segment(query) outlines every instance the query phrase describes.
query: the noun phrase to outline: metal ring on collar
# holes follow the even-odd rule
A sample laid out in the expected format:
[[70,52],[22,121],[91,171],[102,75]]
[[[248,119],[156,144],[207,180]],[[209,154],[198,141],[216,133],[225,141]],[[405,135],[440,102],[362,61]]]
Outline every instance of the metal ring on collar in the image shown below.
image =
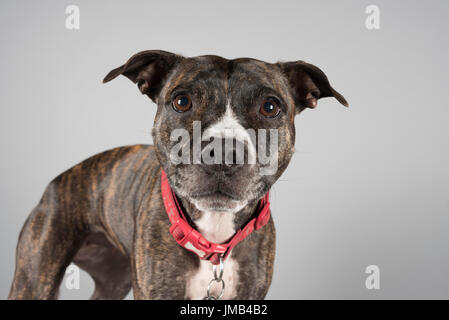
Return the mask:
[[[225,288],[225,284],[223,279],[218,280],[214,279],[212,279],[209,284],[207,290],[207,299],[210,300],[218,300],[222,298],[224,294]],[[219,295],[218,296],[214,296],[210,294],[211,287],[213,282],[221,283],[222,287]]]
[[219,259],[219,264],[220,268],[218,277],[217,275],[217,266],[215,265],[213,265],[213,269],[214,279],[218,281],[222,280],[222,278],[224,271],[224,265],[222,256],[220,254]]

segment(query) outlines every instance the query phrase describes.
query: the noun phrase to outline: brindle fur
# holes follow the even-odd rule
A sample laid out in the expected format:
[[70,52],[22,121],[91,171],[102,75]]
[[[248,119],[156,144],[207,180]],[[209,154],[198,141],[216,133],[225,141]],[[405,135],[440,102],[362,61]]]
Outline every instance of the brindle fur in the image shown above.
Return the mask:
[[[253,214],[259,200],[284,171],[293,153],[294,135],[294,115],[308,107],[315,107],[309,100],[332,95],[345,105],[345,99],[331,88],[326,77],[315,69],[305,71],[303,62],[271,64],[248,58],[229,60],[215,56],[186,58],[162,51],[145,51],[134,56],[124,65],[110,72],[104,82],[123,74],[139,85],[139,89],[159,105],[152,136],[156,146],[138,145],[116,148],[91,157],[55,178],[47,187],[39,203],[27,219],[21,231],[17,248],[16,268],[9,299],[55,299],[66,268],[72,262],[88,272],[96,282],[92,299],[123,299],[132,287],[135,299],[186,299],[186,275],[199,268],[199,260],[196,255],[178,245],[169,232],[170,224],[163,205],[160,187],[161,168],[166,171],[173,189],[186,193],[189,186],[201,187],[203,181],[192,173],[179,175],[185,168],[172,165],[168,159],[171,130],[177,126],[190,130],[191,121],[201,119],[206,125],[214,122],[224,111],[227,98],[232,97],[239,120],[247,127],[279,128],[280,132],[279,169],[274,176],[258,178],[258,186],[250,190],[242,189],[248,185],[244,177],[252,178],[251,171],[242,171],[242,177],[231,186],[243,194],[250,194],[248,205],[235,215],[234,225],[243,226]],[[236,299],[263,299],[271,283],[275,251],[275,228],[271,218],[267,225],[253,233],[234,248],[231,255],[240,265]],[[256,119],[246,107],[258,99],[257,93],[272,90],[282,98],[284,116],[277,122]],[[196,112],[183,118],[176,118],[169,106],[171,91],[181,85],[195,93]],[[193,220],[202,214],[185,197],[180,197],[186,212]]]
[[[17,249],[17,266],[9,299],[55,299],[66,267],[72,261],[91,274],[95,282],[94,299],[123,299],[133,286],[135,299],[184,299],[184,276],[199,265],[197,255],[178,246],[168,231],[170,225],[164,208],[160,191],[160,166],[155,159],[154,146],[136,145],[113,149],[89,158],[56,178],[49,184],[40,202],[27,220],[21,232]],[[263,297],[267,292],[273,268],[274,250],[265,250],[274,247],[274,225],[271,220],[268,225],[252,234],[231,253],[245,265],[251,264],[258,267],[245,270],[243,277],[256,285],[251,286],[239,285],[239,298]],[[249,255],[243,253],[255,250],[260,252]]]

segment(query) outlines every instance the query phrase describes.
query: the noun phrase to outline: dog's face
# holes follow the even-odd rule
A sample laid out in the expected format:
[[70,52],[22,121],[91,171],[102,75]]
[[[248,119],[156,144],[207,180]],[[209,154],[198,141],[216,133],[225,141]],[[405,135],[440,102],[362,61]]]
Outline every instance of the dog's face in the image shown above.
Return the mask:
[[108,82],[121,73],[137,84],[142,93],[148,95],[158,106],[155,122],[152,133],[157,155],[174,191],[203,211],[217,211],[236,212],[249,202],[261,198],[285,170],[293,154],[295,137],[294,117],[306,108],[316,108],[318,98],[334,96],[341,103],[347,106],[345,99],[331,87],[324,73],[316,67],[301,61],[272,64],[249,58],[229,60],[216,56],[204,56],[188,58],[162,51],[145,51],[132,56],[125,65],[111,71],[103,81]]

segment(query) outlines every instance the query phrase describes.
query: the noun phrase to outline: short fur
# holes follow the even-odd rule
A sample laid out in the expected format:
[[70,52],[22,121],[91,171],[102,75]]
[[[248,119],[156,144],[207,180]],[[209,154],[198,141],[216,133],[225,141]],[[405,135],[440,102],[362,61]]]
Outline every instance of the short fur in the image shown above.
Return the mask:
[[[41,200],[23,226],[17,247],[16,268],[9,299],[55,299],[66,268],[72,261],[89,273],[95,281],[95,290],[91,299],[123,299],[132,287],[135,299],[184,299],[193,298],[189,292],[200,292],[201,287],[187,290],[199,272],[200,260],[195,254],[179,246],[169,232],[170,225],[162,200],[160,188],[161,169],[166,172],[170,183],[194,227],[198,221],[205,234],[212,232],[217,227],[204,225],[205,206],[218,211],[212,214],[233,214],[233,226],[236,230],[245,224],[254,213],[259,199],[266,193],[287,167],[293,153],[295,137],[294,116],[306,108],[315,108],[318,98],[332,96],[346,106],[346,99],[332,88],[323,72],[315,66],[299,61],[273,64],[249,58],[229,60],[216,56],[204,56],[189,58],[159,50],[151,50],[136,54],[123,65],[111,71],[103,81],[107,82],[122,74],[138,85],[139,89],[156,103],[158,108],[152,133],[155,146],[141,145],[121,147],[98,154],[84,161],[58,176],[48,185]],[[260,164],[246,165],[227,171],[222,167],[188,164],[175,165],[169,159],[169,152],[174,143],[169,136],[174,128],[184,128],[192,133],[192,121],[201,120],[203,131],[217,123],[224,116],[227,107],[232,109],[233,118],[244,128],[263,129],[279,129],[278,171],[270,176],[259,175]],[[271,218],[267,225],[253,233],[233,249],[231,256],[236,273],[229,298],[244,299],[264,299],[272,279],[275,250],[275,227]],[[274,97],[280,102],[281,114],[275,119],[267,119],[259,114],[259,105],[267,96]],[[194,105],[190,111],[181,114],[174,111],[171,104],[174,96],[180,92],[189,93]],[[231,203],[246,203],[242,209],[232,210]],[[203,287],[206,294],[206,284],[198,283]]]

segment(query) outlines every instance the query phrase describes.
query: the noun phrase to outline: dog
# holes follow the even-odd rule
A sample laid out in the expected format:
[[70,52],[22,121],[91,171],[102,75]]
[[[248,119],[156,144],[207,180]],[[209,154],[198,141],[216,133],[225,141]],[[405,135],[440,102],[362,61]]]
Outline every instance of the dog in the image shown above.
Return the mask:
[[[102,82],[108,82],[120,75],[127,77],[138,86],[140,92],[150,98],[157,106],[152,134],[154,145],[135,145],[116,148],[91,157],[58,176],[48,185],[40,201],[31,213],[21,230],[16,252],[16,270],[8,299],[55,299],[67,266],[72,262],[90,274],[96,285],[91,299],[123,299],[132,287],[134,299],[264,299],[271,283],[275,252],[275,228],[269,212],[268,192],[287,167],[294,152],[295,133],[294,118],[306,108],[315,108],[319,98],[334,97],[344,106],[349,106],[344,97],[331,87],[326,75],[317,66],[301,61],[269,63],[250,58],[228,59],[212,55],[188,57],[160,50],[149,50],[135,54],[123,65],[109,72]],[[253,137],[248,138],[248,130],[270,130],[277,133],[277,152],[270,152],[270,158],[275,157],[276,170],[263,175],[261,160],[251,163],[195,162],[194,155],[188,152],[184,162],[174,161],[173,147],[191,147],[194,143],[192,136],[194,124],[200,122],[201,133],[212,139],[226,132],[235,142],[229,150],[220,154],[226,159],[230,157],[235,161],[237,144],[242,143],[245,160],[255,150]],[[172,135],[177,128],[191,136],[181,144]],[[203,139],[200,143],[200,153],[205,147]],[[212,245],[215,251],[201,250]],[[262,223],[259,215],[262,209],[264,217]],[[181,243],[185,237],[190,239],[188,243]],[[225,246],[232,239],[232,246]],[[218,276],[218,265],[222,273]]]

